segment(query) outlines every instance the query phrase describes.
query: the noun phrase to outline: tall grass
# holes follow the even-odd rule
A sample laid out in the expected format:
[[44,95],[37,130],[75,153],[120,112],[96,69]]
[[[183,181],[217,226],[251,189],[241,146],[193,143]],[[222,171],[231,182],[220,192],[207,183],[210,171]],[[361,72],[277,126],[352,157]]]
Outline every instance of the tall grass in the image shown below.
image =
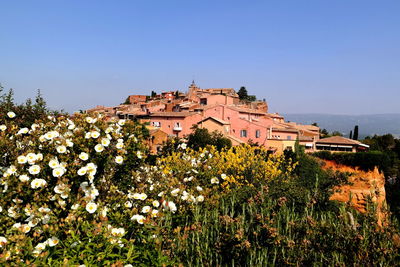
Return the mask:
[[363,215],[342,205],[338,211],[318,211],[314,209],[314,201],[310,195],[308,205],[304,206],[303,211],[299,212],[284,199],[271,199],[267,192],[255,190],[251,196],[242,197],[236,191],[224,198],[216,208],[209,208],[205,205],[196,207],[191,217],[187,216],[184,224],[177,225],[171,220],[166,218],[163,223],[162,228],[169,229],[171,243],[165,242],[163,249],[168,251],[169,255],[181,262],[186,266],[272,266],[276,265],[311,266],[393,266],[399,262],[398,249],[395,240],[398,236],[393,225],[387,225],[384,230],[378,226],[374,213],[373,206],[369,207],[370,213]]

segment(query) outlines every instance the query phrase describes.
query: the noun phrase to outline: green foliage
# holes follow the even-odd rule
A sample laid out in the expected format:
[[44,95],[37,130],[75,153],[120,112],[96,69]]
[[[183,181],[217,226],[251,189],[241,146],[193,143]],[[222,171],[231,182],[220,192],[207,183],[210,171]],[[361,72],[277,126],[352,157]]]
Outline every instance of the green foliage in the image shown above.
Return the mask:
[[256,101],[257,99],[255,95],[248,95],[248,91],[247,91],[246,87],[242,86],[239,90],[237,94],[238,94],[240,100],[247,101]]
[[359,126],[357,125],[354,127],[353,140],[358,140],[359,136]]
[[220,132],[215,131],[211,133],[209,133],[208,129],[204,128],[196,128],[193,133],[189,134],[187,138],[188,140],[187,145],[192,148],[196,150],[200,149],[198,148],[203,148],[209,145],[215,146],[218,150],[220,150],[224,148],[229,148],[232,146],[232,142],[227,138],[223,136]]
[[[147,151],[143,142],[148,133],[143,125],[124,120],[108,122],[101,117],[93,118],[78,114],[71,118],[50,116],[40,92],[34,103],[29,99],[20,107],[13,104],[10,109],[23,111],[34,110],[43,117],[33,125],[28,125],[31,130],[20,134],[21,125],[26,125],[35,112],[28,116],[16,112],[16,117],[7,116],[6,105],[14,102],[12,92],[2,97],[0,125],[7,126],[0,133],[0,184],[2,195],[0,199],[0,266],[76,266],[82,264],[89,266],[123,266],[129,264],[137,266],[396,266],[400,261],[399,229],[395,221],[388,220],[382,229],[378,225],[373,205],[369,203],[367,214],[360,214],[346,205],[330,201],[329,198],[335,186],[347,183],[347,174],[322,170],[320,161],[304,153],[297,141],[295,152],[287,151],[284,156],[268,155],[264,149],[246,145],[225,149],[231,145],[219,134],[197,129],[194,135],[188,137],[188,145],[200,150],[191,150],[178,139],[170,139],[166,145],[164,153],[146,163]],[[386,154],[381,152],[328,154],[322,151],[320,157],[369,168],[376,163],[383,168]],[[40,177],[46,181],[45,185],[35,188],[33,180]],[[40,166],[39,174],[30,170],[32,164]],[[92,213],[88,208],[88,203],[99,205]],[[66,171],[60,176],[54,175],[55,168]],[[30,180],[23,180],[22,174],[29,172]],[[58,244],[52,244],[49,240],[57,236]],[[390,151],[396,156],[397,142]],[[139,213],[142,220],[131,219]],[[101,152],[96,147],[101,144],[105,146]],[[87,160],[81,157],[82,152],[87,153]],[[82,167],[88,173],[80,175]],[[57,159],[55,167],[49,162]],[[58,151],[63,144],[66,151]],[[28,153],[34,156],[30,163]],[[29,230],[23,229],[31,223]],[[123,163],[116,160],[123,157]],[[143,211],[146,206],[150,211]],[[21,160],[22,155],[27,161]]]
[[328,160],[332,160],[340,164],[354,167],[358,167],[362,170],[366,171],[370,171],[377,167],[382,171],[386,173],[390,170],[391,162],[390,157],[386,154],[382,152],[378,151],[365,152],[349,153],[344,152],[340,153],[332,153],[328,151],[321,151],[313,153],[313,156],[323,159]]
[[130,101],[129,95],[122,104],[128,105],[131,104]]
[[242,86],[239,90],[237,94],[238,94],[240,100],[247,100],[248,96],[248,93],[246,87]]

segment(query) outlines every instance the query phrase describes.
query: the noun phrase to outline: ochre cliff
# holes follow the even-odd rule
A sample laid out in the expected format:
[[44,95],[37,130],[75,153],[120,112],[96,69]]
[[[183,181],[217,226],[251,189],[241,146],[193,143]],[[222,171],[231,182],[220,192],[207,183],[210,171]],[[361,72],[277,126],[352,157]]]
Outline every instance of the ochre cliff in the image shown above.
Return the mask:
[[363,213],[366,212],[367,199],[371,198],[372,202],[376,203],[377,209],[378,222],[381,223],[386,216],[384,210],[386,204],[385,181],[384,174],[379,172],[377,168],[372,171],[363,171],[356,168],[340,165],[332,161],[324,161],[325,163],[323,167],[325,169],[330,169],[337,171],[351,173],[349,177],[349,183],[351,184],[344,185],[334,188],[334,192],[330,199],[348,203],[357,210]]

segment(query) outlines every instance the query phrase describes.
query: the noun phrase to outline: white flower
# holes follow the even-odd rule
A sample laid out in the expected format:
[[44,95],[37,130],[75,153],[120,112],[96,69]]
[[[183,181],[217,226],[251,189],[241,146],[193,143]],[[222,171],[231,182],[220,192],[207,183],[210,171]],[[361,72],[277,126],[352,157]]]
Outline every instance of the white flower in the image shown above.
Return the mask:
[[46,241],[49,246],[52,247],[56,246],[59,242],[59,239],[58,238],[53,236],[53,237],[50,238]]
[[36,161],[42,161],[43,159],[43,154],[42,153],[38,153],[37,155],[36,153]]
[[26,157],[29,164],[34,164],[38,158],[36,154],[34,153],[28,153]]
[[54,177],[61,177],[65,172],[64,168],[59,168],[61,167],[53,169],[52,174]]
[[89,156],[87,153],[83,152],[82,151],[79,155],[79,158],[84,161],[88,160]]
[[30,178],[26,175],[21,175],[20,174],[19,179],[21,182],[26,182],[30,180]]
[[198,202],[203,202],[204,200],[204,196],[200,195],[196,198],[197,203]]
[[227,175],[225,174],[221,174],[221,177],[224,181],[226,179]]
[[67,148],[63,145],[61,145],[56,148],[56,149],[58,153],[62,154],[66,152],[67,150]]
[[94,119],[90,117],[86,117],[86,122],[89,123],[94,123]]
[[118,121],[118,125],[122,126],[126,124],[125,123],[126,121],[122,119]]
[[118,149],[122,149],[124,147],[124,143],[120,142],[119,141],[116,145],[117,150]]
[[180,190],[181,189],[177,188],[173,190],[172,189],[171,194],[173,196],[177,196]]
[[142,213],[146,213],[150,212],[151,208],[150,206],[144,206],[141,211]]
[[38,245],[34,248],[37,250],[41,251],[45,249],[47,244],[46,242],[44,242],[37,244]]
[[101,134],[97,131],[92,131],[91,133],[91,137],[95,139],[97,139],[100,135]]
[[142,157],[142,155],[140,151],[137,151],[137,156],[140,160]]
[[159,211],[155,209],[153,211],[152,209],[151,215],[152,217],[156,217],[158,215]]
[[69,140],[66,140],[66,143],[68,147],[73,147],[74,145],[74,144],[71,140],[67,139]]
[[102,152],[104,150],[104,146],[100,144],[97,144],[95,147],[95,151],[98,152]]
[[196,187],[197,191],[203,191],[202,187],[198,186]]
[[116,156],[115,161],[117,164],[122,164],[123,162],[123,157],[121,156]]
[[24,233],[28,233],[31,229],[31,227],[27,224],[23,224],[21,227],[21,231]]
[[36,165],[32,165],[28,170],[30,174],[35,175],[39,173],[41,169],[40,166]]
[[71,207],[72,210],[77,210],[78,209],[80,205],[78,204],[73,204]]
[[64,187],[66,187],[62,184],[63,185],[56,185],[54,188],[55,193],[60,194],[64,192]]
[[7,126],[5,125],[0,125],[0,129],[1,131],[5,131],[7,128]]
[[25,164],[27,162],[27,158],[25,156],[21,155],[22,156],[18,156],[17,160],[19,164]]
[[131,218],[131,220],[136,221],[140,224],[143,224],[145,219],[146,218],[142,215],[136,214],[137,215],[133,215]]
[[112,228],[111,233],[113,236],[118,236],[120,237],[124,235],[125,233],[125,232],[124,228]]
[[87,202],[86,209],[89,213],[94,213],[97,209],[97,204],[93,202],[89,202],[88,204]]
[[0,248],[4,247],[2,246],[4,245],[8,242],[6,238],[4,236],[0,236]]
[[101,144],[105,147],[109,146],[110,142],[111,141],[107,138],[102,138],[101,140]]
[[105,131],[106,134],[108,134],[112,132],[113,130],[113,128],[112,127],[108,127]]
[[215,177],[211,178],[211,184],[219,184],[219,179]]
[[157,208],[157,207],[161,206],[160,205],[159,201],[155,200],[152,202],[152,205]]
[[87,167],[84,167],[80,168],[77,172],[78,175],[81,176],[85,175],[87,172]]
[[17,115],[13,112],[11,111],[7,113],[7,116],[10,118],[15,118],[16,116]]
[[166,205],[172,213],[176,212],[177,208],[174,202],[170,201],[166,203]]
[[102,217],[106,217],[107,215],[108,209],[109,208],[105,207],[101,210],[101,215]]
[[147,197],[148,196],[144,193],[142,193],[139,195],[139,199],[141,200],[145,200]]
[[31,188],[34,189],[41,187],[43,187],[48,183],[43,179],[37,179],[37,178],[31,181]]
[[186,143],[182,143],[177,147],[179,147],[184,150],[187,148],[187,144]]
[[21,128],[18,132],[17,134],[19,135],[28,133],[29,131],[29,129],[25,127],[26,128]]
[[58,168],[60,165],[57,159],[53,159],[49,161],[49,167],[53,169]]

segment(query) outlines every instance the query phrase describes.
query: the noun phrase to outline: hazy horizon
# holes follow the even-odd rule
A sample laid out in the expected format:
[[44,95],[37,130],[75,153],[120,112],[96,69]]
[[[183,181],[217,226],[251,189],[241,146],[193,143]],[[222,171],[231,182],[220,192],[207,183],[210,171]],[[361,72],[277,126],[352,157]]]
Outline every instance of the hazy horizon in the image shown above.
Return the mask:
[[319,113],[344,115],[400,113],[398,101],[400,94],[400,1],[346,1],[342,0],[331,2],[313,1],[257,2],[221,1],[155,1],[147,2],[123,1],[103,3],[94,0],[61,2],[47,0],[38,2],[22,1],[0,3],[2,13],[0,52],[0,82],[6,89],[13,88],[18,102],[34,96],[39,87],[50,107],[71,112],[99,105],[112,106],[122,103],[129,94],[148,94],[152,91],[180,90],[186,91],[193,78],[200,88],[239,88],[244,85],[249,93],[267,101],[271,112],[287,113]]

